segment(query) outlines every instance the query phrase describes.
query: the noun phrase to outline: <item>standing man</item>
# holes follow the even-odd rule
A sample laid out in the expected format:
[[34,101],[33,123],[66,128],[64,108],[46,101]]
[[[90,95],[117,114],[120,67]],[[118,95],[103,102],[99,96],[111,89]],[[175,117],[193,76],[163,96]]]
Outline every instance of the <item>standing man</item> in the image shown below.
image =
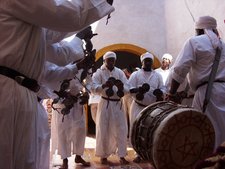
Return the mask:
[[[54,111],[53,115],[51,128],[52,144],[51,148],[53,153],[57,149],[59,153],[63,159],[62,169],[68,168],[68,160],[67,158],[71,156],[71,152],[76,155],[75,159],[75,163],[79,163],[89,167],[90,163],[85,161],[81,156],[83,155],[84,151],[84,146],[86,134],[85,120],[85,116],[83,106],[79,103],[82,96],[79,96],[76,103],[75,99],[76,95],[83,91],[83,87],[78,79],[81,75],[81,69],[87,67],[85,60],[90,60],[88,56],[84,58],[84,52],[82,39],[90,39],[93,37],[93,33],[91,27],[87,27],[76,34],[72,41],[65,43],[57,43],[52,47],[50,51],[58,51],[57,55],[61,56],[60,59],[54,61],[61,66],[46,61],[45,66],[45,71],[43,71],[42,88],[40,89],[47,89],[48,93],[42,93],[45,94],[49,94],[49,97],[55,98],[54,93],[61,95],[62,99],[67,98],[67,101],[63,100],[65,104],[69,102],[73,105],[71,109],[69,114],[64,117],[64,122],[62,122],[63,115],[58,113],[57,111]],[[64,91],[52,92],[55,90],[57,91],[62,86],[61,82],[66,79],[73,79],[68,83],[64,83],[64,87],[66,86],[65,84],[70,84],[69,89],[69,93],[65,94]],[[63,109],[65,105],[59,104],[54,104],[57,108]],[[69,95],[73,95],[73,97],[68,97]],[[55,39],[54,35],[51,39]],[[74,62],[69,64],[66,62]],[[76,76],[78,78],[73,78]],[[48,52],[48,54],[52,52]]]
[[187,74],[189,79],[191,89],[195,92],[193,103],[193,107],[199,109],[197,110],[203,111],[204,102],[210,75],[216,55],[218,48],[221,52],[219,63],[213,84],[210,97],[205,112],[211,121],[214,127],[216,136],[216,147],[225,141],[225,135],[224,131],[225,127],[225,75],[225,50],[225,44],[220,40],[217,29],[217,23],[215,18],[208,16],[203,16],[198,19],[195,25],[196,32],[196,36],[189,38],[184,45],[177,58],[174,64],[174,68],[172,74],[172,79],[171,86],[170,90],[168,94],[168,99],[173,101],[173,96],[175,95],[180,84],[184,81]]
[[[131,105],[130,120],[130,137],[132,130],[133,124],[136,118],[141,111],[147,106],[157,101],[157,96],[153,93],[156,91],[161,89],[163,85],[163,81],[161,75],[154,70],[152,68],[154,57],[151,53],[147,52],[143,54],[142,54],[140,58],[142,64],[142,68],[137,71],[133,72],[130,77],[128,82],[133,100]],[[149,89],[144,92],[146,93],[141,93],[144,95],[141,97],[139,97],[141,92],[140,90],[143,85],[143,84],[148,85]],[[137,156],[133,161],[139,163],[141,160],[139,156]],[[145,88],[141,89],[144,90],[144,89]],[[161,93],[162,95],[162,90]]]
[[112,12],[114,8],[108,4],[106,0],[81,0],[71,1],[63,0],[57,2],[53,0],[10,0],[8,1],[0,1],[0,51],[1,51],[0,58],[0,98],[1,102],[0,109],[0,132],[3,136],[0,141],[0,149],[1,169],[39,169],[37,166],[38,139],[37,134],[38,127],[37,122],[37,114],[39,110],[36,93],[39,88],[38,82],[40,78],[45,61],[46,45],[46,37],[42,27],[56,31],[67,32],[77,31],[87,26]]
[[[125,75],[123,71],[115,66],[116,56],[114,52],[109,51],[104,54],[103,58],[104,62],[102,66],[93,74],[92,79],[93,84],[92,89],[93,93],[101,96],[100,102],[99,102],[96,120],[96,156],[101,157],[101,164],[108,164],[107,158],[112,154],[117,152],[117,153],[120,158],[120,164],[126,164],[129,162],[124,158],[127,153],[126,147],[127,149],[127,127],[126,118],[123,107],[122,100],[123,94],[124,90],[127,90],[127,80]],[[118,83],[120,80],[120,85],[115,85],[117,80]]]
[[167,85],[166,87],[166,82],[169,75],[171,68],[170,70],[170,66],[172,62],[173,57],[169,53],[165,53],[162,57],[161,67],[160,67],[154,70],[157,72],[161,74],[163,81],[163,92],[166,93]]
[[[70,113],[64,116],[56,111],[53,112],[52,126],[55,132],[52,133],[52,137],[55,138],[52,142],[52,147],[58,149],[58,153],[61,157],[63,159],[63,163],[60,169],[68,169],[68,159],[71,155],[71,152],[76,155],[74,159],[75,163],[80,163],[84,166],[90,166],[90,163],[85,161],[82,157],[82,156],[84,152],[86,133],[85,119],[86,119],[84,108],[82,104],[80,104],[80,100],[79,97],[76,103],[74,103],[73,107],[70,111]],[[79,92],[83,91],[83,87],[79,81],[78,79],[72,79],[70,82],[69,93],[74,96],[75,96],[80,93]],[[58,109],[63,109],[65,106],[59,103],[54,105]],[[81,71],[79,71],[79,73],[75,76],[80,77]],[[55,152],[54,148],[52,151]],[[62,121],[63,118],[63,123]]]

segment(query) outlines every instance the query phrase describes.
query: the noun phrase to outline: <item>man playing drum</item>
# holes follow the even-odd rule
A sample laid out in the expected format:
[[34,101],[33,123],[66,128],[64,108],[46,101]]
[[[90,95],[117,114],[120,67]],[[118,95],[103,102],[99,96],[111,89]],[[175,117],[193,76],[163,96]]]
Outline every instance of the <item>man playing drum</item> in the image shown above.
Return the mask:
[[[225,50],[224,52],[225,45],[219,37],[217,29],[217,21],[212,17],[208,16],[204,16],[199,18],[195,25],[197,35],[188,39],[184,45],[183,49],[180,52],[174,64],[174,68],[172,74],[172,78],[171,88],[168,95],[169,100],[173,100],[173,97],[176,93],[179,86],[184,80],[187,74],[189,79],[190,84],[190,88],[195,92],[193,103],[193,107],[204,112],[203,108],[206,107],[205,112],[213,124],[215,131],[216,135],[216,139],[215,148],[223,143],[225,139],[225,135],[224,131],[225,127],[225,75]],[[214,77],[213,83],[210,94],[212,94],[208,98],[208,104],[204,104],[205,95],[207,91],[207,87],[209,84],[209,78],[212,70],[212,66],[214,62],[216,56],[218,55],[216,51],[220,51],[221,53],[218,66],[217,67],[217,71]]]
[[[137,71],[132,73],[129,79],[128,83],[130,87],[130,91],[133,98],[132,105],[131,103],[130,122],[130,135],[131,137],[132,127],[135,120],[138,115],[144,108],[152,103],[156,102],[157,98],[154,94],[155,89],[161,90],[163,86],[163,81],[162,77],[159,73],[154,70],[152,70],[152,68],[154,57],[151,53],[147,52],[143,54],[142,54],[140,58],[142,64],[142,68]],[[143,97],[139,97],[140,95],[140,91],[135,92],[134,88],[135,89],[140,89],[140,87],[144,85],[142,84],[148,84],[150,87],[150,89],[144,93],[143,92]],[[141,159],[140,159],[138,155],[134,160],[134,162],[140,162]]]

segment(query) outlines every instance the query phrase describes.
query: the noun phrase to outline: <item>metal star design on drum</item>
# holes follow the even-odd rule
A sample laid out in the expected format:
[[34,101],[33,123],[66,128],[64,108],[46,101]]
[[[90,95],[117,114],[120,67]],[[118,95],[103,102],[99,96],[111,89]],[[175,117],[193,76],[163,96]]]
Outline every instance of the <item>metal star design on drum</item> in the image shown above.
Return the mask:
[[157,102],[148,106],[141,112],[134,123],[132,130],[132,144],[135,150],[143,159],[151,161],[157,169],[192,169],[198,160],[204,158],[213,151],[215,140],[215,134],[214,129],[210,121],[207,116],[200,112],[195,109],[185,106],[176,104],[172,102],[167,102],[163,101],[161,102]]

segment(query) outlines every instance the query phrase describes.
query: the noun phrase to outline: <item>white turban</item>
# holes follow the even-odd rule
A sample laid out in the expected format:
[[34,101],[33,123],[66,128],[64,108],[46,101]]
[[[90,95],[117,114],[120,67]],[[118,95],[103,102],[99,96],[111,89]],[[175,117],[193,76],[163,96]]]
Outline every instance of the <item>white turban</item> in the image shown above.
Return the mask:
[[171,63],[173,58],[174,57],[171,57],[173,56],[168,53],[165,53],[162,57],[163,60],[164,58],[170,60]]
[[143,62],[144,59],[149,58],[153,60],[154,60],[154,57],[151,53],[147,52],[143,54],[140,56],[141,63],[142,62]]
[[116,53],[112,52],[113,51],[110,51],[106,52],[103,56],[103,60],[110,58],[112,58],[116,59]]
[[217,23],[216,19],[210,16],[202,16],[201,18],[200,16],[198,20],[195,24],[195,28],[198,29],[216,29],[217,25]]

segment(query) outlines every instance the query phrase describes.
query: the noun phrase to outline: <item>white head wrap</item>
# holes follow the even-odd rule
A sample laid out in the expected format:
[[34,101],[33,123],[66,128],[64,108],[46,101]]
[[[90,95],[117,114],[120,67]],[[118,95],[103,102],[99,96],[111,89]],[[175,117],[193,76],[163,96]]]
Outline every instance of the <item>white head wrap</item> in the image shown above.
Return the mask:
[[110,51],[106,52],[103,56],[103,60],[110,58],[115,58],[116,60],[116,53],[112,52],[113,51]]
[[216,29],[217,25],[217,23],[216,19],[210,16],[202,16],[201,18],[200,16],[198,20],[195,24],[195,28],[198,29]]
[[168,54],[170,53],[165,53],[162,57],[162,59],[166,58],[166,59],[170,60],[171,63],[173,58],[172,55]]
[[143,54],[140,56],[141,63],[142,62],[143,62],[144,59],[149,58],[153,60],[154,60],[154,57],[151,53],[147,52]]
[[214,49],[216,49],[218,46],[221,50],[222,46],[220,39],[217,34],[216,34],[210,29],[204,29],[205,34],[208,36]]
[[214,49],[218,48],[217,47],[221,48],[221,44],[220,39],[217,34],[215,34],[212,30],[217,28],[217,23],[216,19],[210,16],[203,16],[201,17],[200,17],[196,23],[195,27],[197,28],[195,29],[204,29],[205,34],[208,36],[211,42]]

